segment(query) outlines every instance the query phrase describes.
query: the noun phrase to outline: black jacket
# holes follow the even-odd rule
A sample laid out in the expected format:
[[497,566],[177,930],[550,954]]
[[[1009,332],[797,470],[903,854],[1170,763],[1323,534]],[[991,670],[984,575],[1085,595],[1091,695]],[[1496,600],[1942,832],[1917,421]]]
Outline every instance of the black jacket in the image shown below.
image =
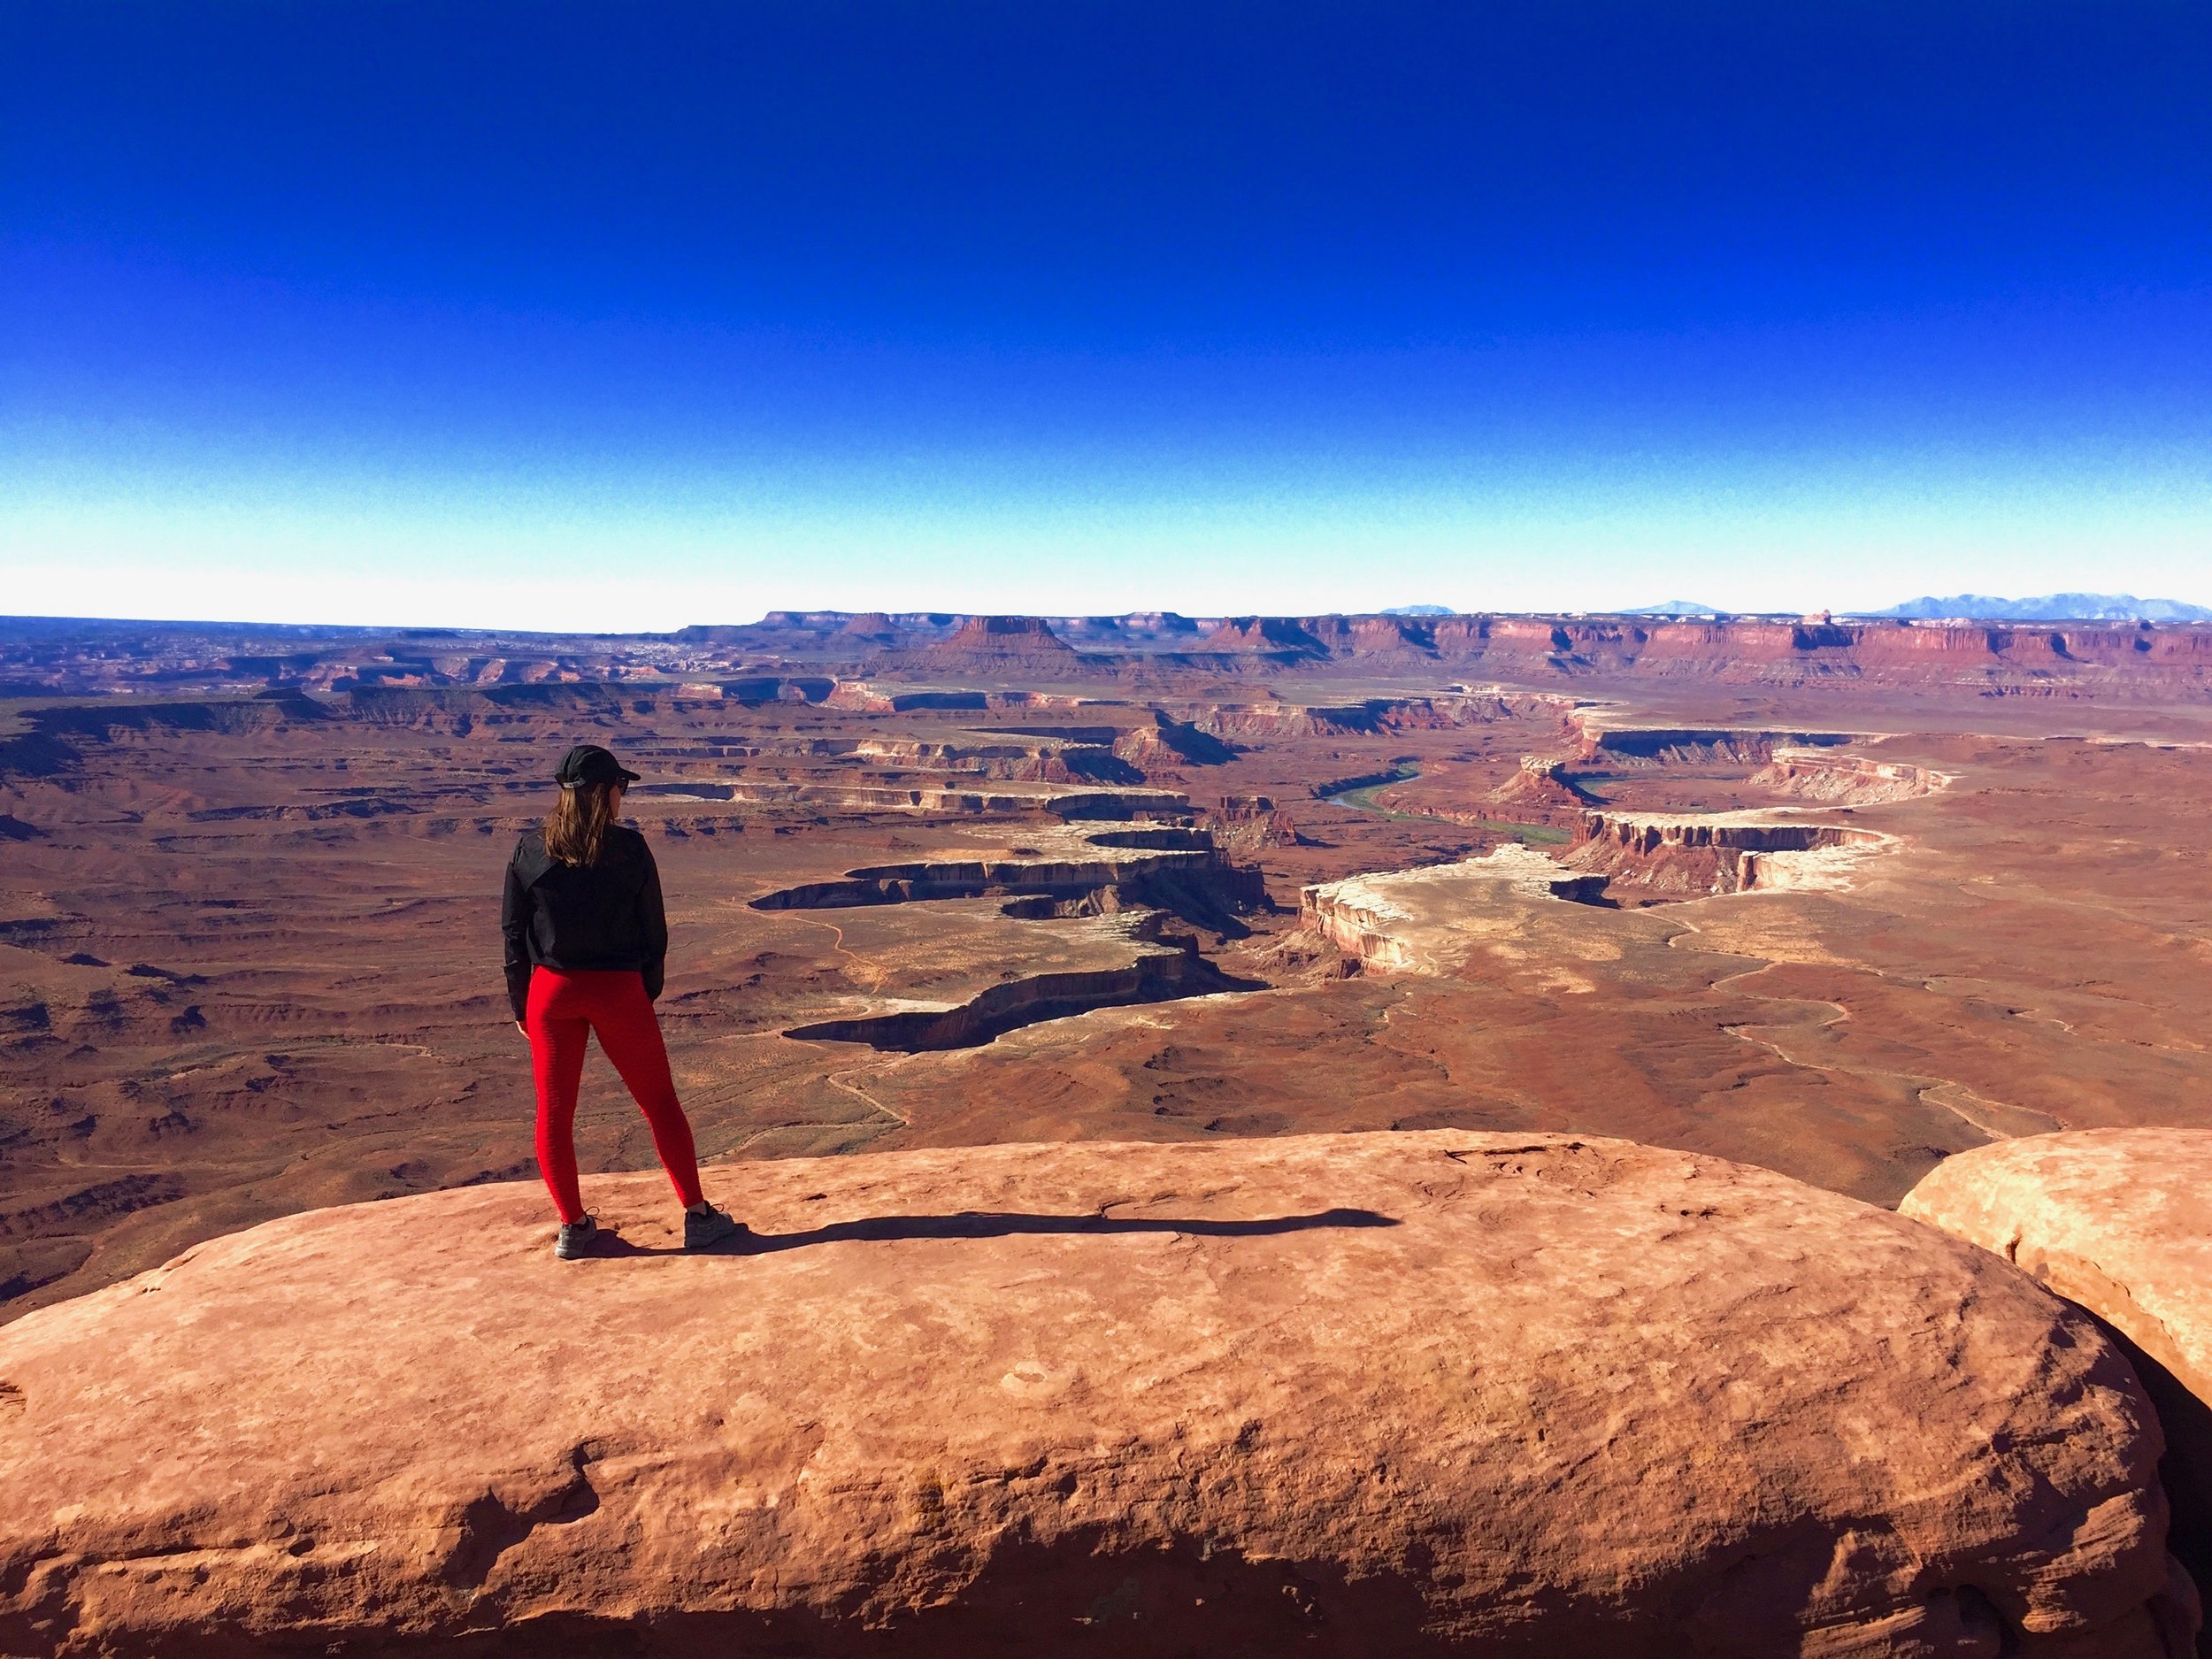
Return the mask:
[[589,866],[565,865],[548,854],[540,831],[523,835],[507,868],[503,908],[505,976],[516,1019],[524,1019],[534,965],[565,971],[634,970],[641,973],[649,998],[657,998],[663,988],[668,934],[657,868],[643,835],[624,826],[607,827],[598,864]]

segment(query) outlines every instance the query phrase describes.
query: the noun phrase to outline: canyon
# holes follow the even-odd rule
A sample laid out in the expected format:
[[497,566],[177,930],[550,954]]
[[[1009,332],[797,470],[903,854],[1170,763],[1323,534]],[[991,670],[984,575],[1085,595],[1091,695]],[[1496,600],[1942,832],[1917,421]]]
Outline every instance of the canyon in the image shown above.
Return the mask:
[[[2016,630],[1507,618],[987,620],[810,614],[649,638],[494,636],[26,621],[0,626],[0,1038],[7,1056],[0,1317],[137,1272],[218,1232],[319,1204],[528,1175],[527,1092],[492,967],[491,905],[506,848],[543,808],[551,761],[573,741],[609,741],[644,776],[627,809],[661,859],[677,932],[664,1014],[680,1082],[711,1156],[745,1158],[1023,1139],[1158,1139],[1447,1125],[1603,1133],[1749,1161],[1873,1202],[1894,1202],[1939,1158],[1997,1134],[2196,1119],[2207,1064],[2197,1033],[2212,977],[2204,755],[2212,713],[2190,626],[2075,630],[2024,679]],[[629,1168],[648,1153],[641,1125],[595,1071],[581,1127],[588,1164]],[[1305,895],[1344,881],[1396,894],[1394,917]],[[1970,648],[1995,656],[1962,680],[1920,672]],[[1476,647],[1522,679],[1469,678]],[[1503,849],[1535,876],[1491,881]]]
[[[659,860],[675,938],[660,1012],[713,1192],[742,1193],[779,1232],[797,1227],[810,1193],[841,1194],[838,1226],[923,1209],[1071,1215],[1139,1168],[1166,1216],[1211,1217],[1208,1170],[1272,1194],[1266,1216],[1405,1207],[1284,1177],[1316,1135],[1385,1186],[1389,1146],[1599,1146],[1624,1169],[1669,1157],[1832,1219],[1857,1250],[1934,1171],[2042,1138],[2211,1130],[2212,629],[1492,618],[1020,618],[795,612],[661,636],[558,636],[0,621],[0,1425],[53,1425],[54,1384],[102,1319],[152,1317],[173,1290],[234,1307],[193,1263],[235,1260],[248,1286],[259,1240],[334,1240],[422,1217],[424,1248],[462,1264],[475,1217],[534,1271],[549,1233],[531,1155],[529,1076],[496,970],[498,874],[570,743],[606,742],[644,777],[625,806]],[[441,1489],[402,1530],[444,1528],[490,1624],[581,1616],[527,1597],[532,1553],[568,1537],[574,1476],[613,1509],[604,1457],[551,1447],[524,1486]],[[588,1197],[649,1241],[652,1152],[643,1121],[595,1057],[578,1125]],[[2169,1647],[2182,1623],[2145,1543],[2108,1609]],[[2025,1614],[1954,1596],[1942,1652],[2013,1651]],[[322,1556],[210,1532],[196,1561],[296,1578]],[[1485,1620],[1402,1563],[1388,1580],[1387,1618]],[[795,1617],[833,1652],[826,1602],[801,1614],[738,1598],[718,1604],[700,1636]],[[1240,1566],[1219,1591],[1357,1609]],[[426,1567],[416,1631],[447,1632],[451,1574]],[[1299,1248],[1370,1250],[1392,1229],[1300,1232]],[[144,1561],[110,1513],[83,1561]],[[1937,1618],[1926,1601],[1852,1603],[1851,1618]],[[122,1602],[184,1592],[147,1563]],[[2153,1440],[2113,1430],[2113,1457],[2147,1468]],[[1923,1651],[1873,1634],[1852,1653]],[[1146,1609],[1181,1567],[1129,1593]]]

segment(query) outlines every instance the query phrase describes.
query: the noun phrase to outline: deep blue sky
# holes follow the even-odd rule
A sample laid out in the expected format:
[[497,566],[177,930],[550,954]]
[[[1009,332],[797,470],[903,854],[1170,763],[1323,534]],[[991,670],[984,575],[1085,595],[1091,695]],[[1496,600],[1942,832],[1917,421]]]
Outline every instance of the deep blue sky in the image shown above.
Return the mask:
[[1683,596],[1740,606],[1876,605],[1924,591],[2123,588],[2212,601],[2212,9],[2197,4],[493,4],[11,0],[0,12],[0,573],[18,611],[626,626],[744,618],[775,605],[1048,611],[1598,606]]

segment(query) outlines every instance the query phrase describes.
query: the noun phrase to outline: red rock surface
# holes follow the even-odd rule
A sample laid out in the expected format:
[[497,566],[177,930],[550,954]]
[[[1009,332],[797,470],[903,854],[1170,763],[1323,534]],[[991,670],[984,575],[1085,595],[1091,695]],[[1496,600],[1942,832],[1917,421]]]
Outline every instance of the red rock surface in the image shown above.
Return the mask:
[[2212,1574],[2212,1130],[2144,1128],[2046,1134],[1998,1142],[1954,1156],[1924,1178],[1900,1206],[1908,1214],[2001,1255],[2061,1295],[2086,1308],[2123,1334],[2161,1412],[2171,1448],[2161,1470],[2175,1506],[2177,1551],[2202,1583]]
[[1986,1254],[1873,1208],[1740,1164],[1618,1141],[1448,1131],[1213,1143],[1005,1146],[716,1167],[708,1186],[765,1235],[749,1256],[678,1255],[657,1174],[590,1182],[628,1254],[559,1264],[535,1187],[499,1184],[289,1217],[204,1246],[164,1268],[25,1317],[0,1333],[0,1646],[9,1654],[513,1653],[1686,1655],[2175,1655],[2190,1632],[2164,1557],[2155,1429],[2129,1367],[2088,1321]]
[[1507,782],[1489,792],[1487,800],[1535,809],[1543,817],[1536,821],[1562,821],[1571,825],[1579,825],[1581,810],[1591,803],[1591,798],[1578,789],[1567,775],[1565,762],[1554,758],[1529,756]]
[[2054,1133],[2003,1141],[1955,1155],[1930,1172],[1901,1203],[1901,1211],[2001,1254],[2062,1296],[2090,1308],[2170,1371],[2200,1397],[2212,1401],[2212,1131],[2179,1128],[2130,1128]]

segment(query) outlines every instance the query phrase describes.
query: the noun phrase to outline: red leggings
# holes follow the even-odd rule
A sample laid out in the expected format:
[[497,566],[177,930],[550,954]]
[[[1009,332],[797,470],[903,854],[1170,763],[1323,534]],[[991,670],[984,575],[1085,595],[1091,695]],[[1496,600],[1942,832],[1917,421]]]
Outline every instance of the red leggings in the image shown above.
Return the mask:
[[564,1224],[583,1217],[573,1139],[580,1082],[589,1036],[593,1033],[648,1120],[657,1156],[686,1207],[703,1202],[693,1135],[675,1091],[660,1029],[639,972],[605,971],[557,972],[540,966],[530,976],[526,1026],[531,1047],[537,1101],[535,1142],[539,1167]]

